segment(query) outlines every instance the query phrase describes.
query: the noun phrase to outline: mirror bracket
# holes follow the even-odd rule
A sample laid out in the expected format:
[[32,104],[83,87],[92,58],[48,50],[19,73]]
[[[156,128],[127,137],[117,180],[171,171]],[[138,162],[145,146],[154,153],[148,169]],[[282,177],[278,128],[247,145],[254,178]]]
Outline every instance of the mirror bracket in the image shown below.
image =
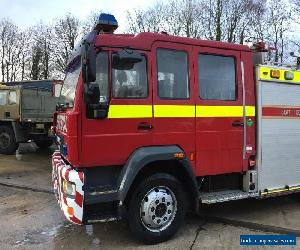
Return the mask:
[[82,74],[84,83],[88,84],[90,82],[94,82],[96,79],[96,52],[95,48],[94,43],[91,43],[85,40],[83,42],[83,52],[81,60],[82,60]]
[[100,103],[98,104],[87,104],[87,117],[90,119],[103,119],[107,117],[108,115],[108,104],[106,103]]
[[87,117],[91,119],[103,119],[107,117],[108,113],[108,102],[100,102],[100,92],[98,84],[93,83],[89,83],[84,85],[84,97],[86,105],[86,107]]

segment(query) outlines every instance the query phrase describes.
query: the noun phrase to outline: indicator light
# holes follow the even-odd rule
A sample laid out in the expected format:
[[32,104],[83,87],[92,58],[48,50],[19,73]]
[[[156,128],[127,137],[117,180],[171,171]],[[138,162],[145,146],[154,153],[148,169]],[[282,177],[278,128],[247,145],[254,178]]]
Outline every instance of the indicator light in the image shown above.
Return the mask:
[[189,157],[190,161],[194,161],[194,153],[190,153]]
[[182,159],[185,158],[185,154],[181,152],[180,153],[176,153],[175,152],[174,157],[178,159]]
[[73,216],[74,214],[74,209],[72,207],[68,207],[67,210],[67,214],[68,212],[69,216]]
[[272,78],[276,78],[279,79],[280,77],[280,70],[272,70],[271,69],[270,74]]

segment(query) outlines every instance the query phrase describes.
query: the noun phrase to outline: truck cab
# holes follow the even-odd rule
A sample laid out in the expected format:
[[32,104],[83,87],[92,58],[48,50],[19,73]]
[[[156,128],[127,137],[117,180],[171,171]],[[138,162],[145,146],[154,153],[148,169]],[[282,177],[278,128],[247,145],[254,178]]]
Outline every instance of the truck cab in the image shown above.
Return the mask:
[[52,158],[54,189],[60,206],[68,220],[76,224],[100,222],[127,218],[131,230],[136,237],[146,243],[155,243],[167,240],[174,235],[182,223],[187,210],[198,211],[200,203],[207,204],[254,197],[259,198],[263,192],[258,179],[257,145],[256,138],[260,138],[257,129],[257,99],[256,86],[260,81],[254,63],[254,51],[247,46],[227,43],[171,36],[167,34],[145,33],[134,35],[112,34],[118,25],[113,15],[100,15],[98,24],[93,31],[84,38],[75,49],[69,64],[57,111],[54,117],[54,129],[60,150],[55,152]]

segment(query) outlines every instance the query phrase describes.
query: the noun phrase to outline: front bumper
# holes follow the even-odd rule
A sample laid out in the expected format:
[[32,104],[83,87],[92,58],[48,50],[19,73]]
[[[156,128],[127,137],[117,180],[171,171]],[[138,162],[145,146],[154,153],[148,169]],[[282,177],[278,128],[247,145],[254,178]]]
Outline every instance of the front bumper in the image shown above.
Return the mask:
[[[79,172],[74,169],[69,165],[64,162],[59,151],[55,151],[52,157],[52,178],[54,189],[55,195],[57,199],[59,206],[60,204],[61,209],[68,220],[76,224],[83,224],[83,211],[84,193],[83,189],[84,181],[84,176],[83,172]],[[74,197],[70,197],[65,194],[62,189],[63,180],[65,180],[74,183],[76,192]]]

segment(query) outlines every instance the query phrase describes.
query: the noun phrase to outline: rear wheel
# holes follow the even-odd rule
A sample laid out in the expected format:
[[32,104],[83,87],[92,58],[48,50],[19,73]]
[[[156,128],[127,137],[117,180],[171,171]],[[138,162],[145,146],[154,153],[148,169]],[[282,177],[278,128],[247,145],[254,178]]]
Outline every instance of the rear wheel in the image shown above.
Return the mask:
[[7,126],[3,125],[5,126],[0,126],[0,154],[11,154],[15,153],[16,149],[18,148],[18,144],[16,141],[13,129],[9,126]]
[[130,200],[128,210],[128,224],[134,236],[141,241],[148,244],[153,244],[165,241],[171,238],[176,233],[183,223],[186,211],[186,200],[184,191],[180,182],[174,177],[168,174],[154,174],[143,181],[134,192]]

